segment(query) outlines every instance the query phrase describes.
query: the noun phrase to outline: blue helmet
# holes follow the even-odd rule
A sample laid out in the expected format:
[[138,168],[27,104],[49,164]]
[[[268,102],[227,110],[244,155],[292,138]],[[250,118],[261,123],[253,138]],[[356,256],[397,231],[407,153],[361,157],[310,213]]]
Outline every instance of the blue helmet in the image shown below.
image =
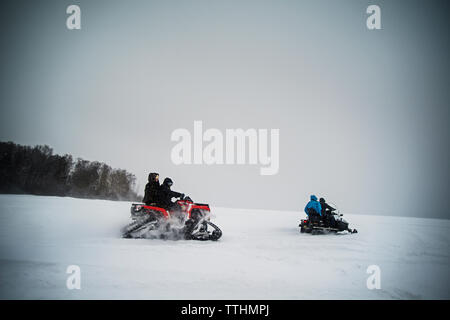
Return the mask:
[[312,201],[317,201],[317,197],[315,195],[311,195],[310,198]]

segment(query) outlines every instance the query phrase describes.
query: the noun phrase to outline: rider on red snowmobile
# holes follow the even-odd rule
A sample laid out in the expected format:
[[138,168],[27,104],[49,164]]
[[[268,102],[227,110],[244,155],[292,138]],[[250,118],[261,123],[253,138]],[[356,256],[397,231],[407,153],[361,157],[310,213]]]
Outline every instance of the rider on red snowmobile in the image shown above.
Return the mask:
[[169,178],[165,178],[165,179],[159,190],[159,203],[163,208],[170,209],[176,204],[172,202],[172,198],[178,198],[183,199],[185,194],[177,192],[171,190],[171,186],[173,185],[173,181]]
[[147,205],[151,205],[152,204],[154,205],[158,203],[160,190],[159,175],[158,173],[150,173],[148,177],[148,182],[145,187],[145,194],[143,200],[141,201]]

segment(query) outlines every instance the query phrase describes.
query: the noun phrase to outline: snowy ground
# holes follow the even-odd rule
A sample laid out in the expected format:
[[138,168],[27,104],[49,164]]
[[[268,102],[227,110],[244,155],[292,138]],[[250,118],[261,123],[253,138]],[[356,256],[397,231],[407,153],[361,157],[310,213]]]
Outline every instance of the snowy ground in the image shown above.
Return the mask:
[[[450,299],[450,220],[441,220],[358,215],[345,215],[351,226],[358,229],[359,234],[314,236],[299,233],[297,226],[302,213],[296,212],[284,212],[218,208],[211,208],[214,214],[213,221],[220,226],[225,235],[217,242],[120,239],[120,228],[129,222],[129,203],[54,197],[0,195],[0,298],[5,299],[312,299]],[[67,290],[66,285],[66,269],[68,265],[78,265],[81,269],[81,290]],[[368,290],[366,286],[368,265],[378,265],[381,269],[381,290]]]

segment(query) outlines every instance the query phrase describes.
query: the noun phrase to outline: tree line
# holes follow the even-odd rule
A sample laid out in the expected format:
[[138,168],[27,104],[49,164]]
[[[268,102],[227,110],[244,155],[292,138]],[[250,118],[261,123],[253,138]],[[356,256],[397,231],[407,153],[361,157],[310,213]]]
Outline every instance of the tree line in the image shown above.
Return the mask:
[[46,145],[38,145],[34,147],[18,145],[12,142],[0,142],[0,193],[45,195],[117,200],[141,201],[135,189],[136,181],[136,176],[122,169],[114,169],[104,163],[96,161],[89,161],[79,158],[75,160],[68,154],[62,155],[53,154],[53,149]]

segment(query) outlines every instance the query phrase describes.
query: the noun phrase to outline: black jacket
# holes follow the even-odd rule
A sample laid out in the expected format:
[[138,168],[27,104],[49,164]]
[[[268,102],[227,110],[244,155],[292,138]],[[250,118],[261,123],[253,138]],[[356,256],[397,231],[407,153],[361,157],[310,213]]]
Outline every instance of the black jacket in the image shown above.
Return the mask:
[[159,195],[160,187],[159,182],[154,181],[146,184],[145,189],[145,194],[143,200],[143,202],[147,205],[153,204],[157,204],[159,201]]
[[320,202],[321,206],[321,211],[323,217],[325,214],[329,214],[331,212],[335,210],[336,209],[332,207],[325,202]]
[[159,201],[160,183],[155,179],[158,174],[156,173],[151,173],[149,176],[148,181],[150,181],[146,184],[145,189],[145,193],[144,197],[142,201],[147,205],[153,204],[157,204]]
[[167,184],[165,179],[159,190],[159,203],[164,207],[169,207],[173,204],[171,199],[174,197],[177,198],[181,197],[182,193],[179,193],[171,190],[169,185]]

